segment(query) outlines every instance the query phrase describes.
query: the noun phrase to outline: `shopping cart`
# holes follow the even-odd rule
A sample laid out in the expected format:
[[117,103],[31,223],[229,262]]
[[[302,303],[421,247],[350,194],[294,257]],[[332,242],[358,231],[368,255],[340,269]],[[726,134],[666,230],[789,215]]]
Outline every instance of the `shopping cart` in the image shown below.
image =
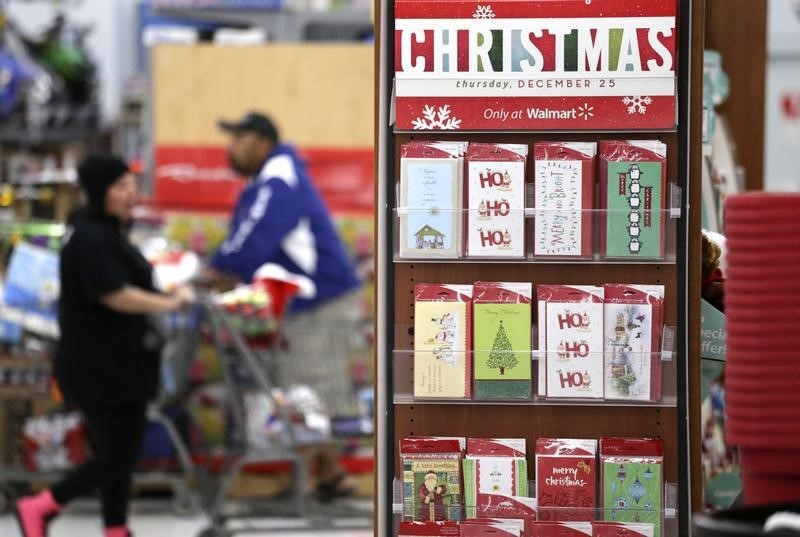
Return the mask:
[[[148,407],[148,426],[155,425],[163,429],[171,456],[169,461],[153,465],[143,461],[145,465],[138,467],[133,476],[134,485],[144,487],[156,486],[169,488],[172,493],[171,509],[177,516],[191,516],[200,513],[200,500],[197,470],[184,437],[180,432],[173,418],[171,410],[186,397],[189,387],[188,371],[198,340],[196,333],[199,309],[180,320],[181,327],[178,331],[173,327],[169,346],[165,349],[162,376],[166,380],[162,385],[159,395]],[[73,439],[48,439],[46,443],[39,445],[28,437],[23,440],[23,456],[10,465],[0,466],[0,513],[10,511],[17,497],[27,493],[32,485],[52,484],[60,480],[70,468],[66,463],[70,460],[75,464],[79,464],[88,452],[82,445],[79,450],[74,447],[75,443],[87,444],[88,439],[84,429],[77,427]],[[32,452],[37,449],[55,450],[61,448],[65,451],[80,452],[78,457],[62,457],[63,463],[56,469],[38,467],[36,462],[39,458]],[[50,416],[74,416],[62,407]],[[60,445],[69,441],[73,446]]]
[[[85,445],[80,457],[50,457],[50,464],[42,464],[46,457],[37,457],[32,452],[39,449],[50,451],[50,455],[64,447],[59,445],[59,433],[51,434],[44,428],[40,428],[38,437],[27,436],[24,440],[22,421],[30,419],[34,399],[40,407],[52,408],[56,406],[48,387],[51,370],[50,361],[58,334],[58,326],[52,316],[21,308],[19,304],[7,305],[7,295],[0,305],[0,319],[18,327],[28,342],[35,339],[41,348],[29,366],[36,366],[37,378],[40,370],[44,381],[36,381],[36,389],[28,391],[20,387],[13,399],[4,401],[4,413],[14,410],[14,419],[3,419],[3,424],[9,437],[0,470],[0,513],[11,510],[17,497],[28,492],[32,485],[50,484],[61,479],[70,466],[79,463],[85,455],[86,435],[77,435],[76,440]],[[162,390],[158,400],[148,407],[149,422],[157,424],[164,432],[172,455],[170,463],[137,470],[133,480],[136,485],[167,485],[173,492],[172,510],[178,515],[189,515],[199,512],[200,503],[195,484],[196,474],[187,446],[169,411],[176,401],[184,397],[189,387],[187,373],[197,339],[191,324],[197,321],[190,316],[173,316],[164,325],[172,328],[171,346],[164,350],[164,371],[172,381],[169,390]],[[26,257],[18,259],[16,265],[20,266],[20,278],[33,288],[56,289],[47,278],[58,279],[56,246],[65,228],[61,225],[34,224],[0,225],[0,241],[7,245],[9,236],[35,236],[33,243],[41,246],[26,245],[25,249],[17,246],[11,259],[26,252]],[[49,242],[52,248],[48,250],[41,247]],[[65,415],[62,407],[54,415]],[[41,280],[31,280],[33,274],[37,274]],[[52,302],[57,295],[51,294],[47,298]],[[9,274],[7,270],[5,285],[9,283]],[[176,329],[178,320],[181,324],[181,329]],[[75,421],[71,416],[65,421]]]
[[[310,463],[303,453],[303,448],[330,441],[329,431],[315,431],[298,425],[298,416],[280,400],[287,387],[280,390],[275,382],[278,356],[284,343],[281,336],[280,322],[293,296],[308,289],[303,279],[287,281],[282,274],[260,280],[268,283],[272,308],[267,314],[252,308],[249,314],[257,316],[260,326],[269,326],[271,330],[246,337],[241,328],[248,325],[246,317],[226,306],[213,296],[203,296],[200,302],[204,318],[204,333],[216,348],[227,396],[229,423],[231,428],[221,470],[216,472],[206,469],[203,485],[203,508],[212,524],[199,535],[203,537],[223,537],[260,530],[245,523],[265,516],[302,523],[300,529],[330,527],[331,519],[346,517],[345,526],[363,528],[371,525],[371,504],[367,509],[339,503],[325,505],[318,503],[306,493]],[[292,469],[292,488],[279,499],[236,501],[231,499],[231,489],[238,478],[250,465],[289,463]],[[275,414],[271,425],[276,434],[267,437],[253,425],[248,410],[247,398],[255,395],[271,402]],[[296,523],[271,530],[299,529]],[[243,522],[235,527],[232,521]]]

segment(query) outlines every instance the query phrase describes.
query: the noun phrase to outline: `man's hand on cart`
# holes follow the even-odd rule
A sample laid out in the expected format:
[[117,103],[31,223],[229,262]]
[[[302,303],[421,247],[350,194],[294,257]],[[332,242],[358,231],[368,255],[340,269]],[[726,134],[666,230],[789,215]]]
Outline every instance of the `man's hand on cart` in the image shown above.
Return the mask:
[[186,307],[196,302],[198,298],[196,292],[192,286],[186,285],[181,285],[176,288],[173,292],[173,296],[180,302],[180,307]]
[[198,288],[218,293],[230,291],[242,282],[236,276],[229,273],[222,272],[210,267],[206,267],[192,282]]

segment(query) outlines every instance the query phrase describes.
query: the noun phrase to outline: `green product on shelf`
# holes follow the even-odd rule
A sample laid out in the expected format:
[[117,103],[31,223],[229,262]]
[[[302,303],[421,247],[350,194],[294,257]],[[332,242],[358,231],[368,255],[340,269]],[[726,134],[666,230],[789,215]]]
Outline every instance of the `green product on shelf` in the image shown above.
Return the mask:
[[474,394],[476,399],[529,399],[531,395],[532,375],[531,352],[531,307],[532,283],[489,283],[477,282],[474,287],[473,311],[474,319]]
[[639,141],[605,141],[600,143],[602,187],[604,207],[607,211],[602,232],[603,256],[611,258],[659,258],[665,255],[665,225],[663,211],[666,205],[666,145],[658,141]]
[[654,537],[661,537],[662,531],[663,497],[664,484],[663,475],[663,441],[658,439],[603,438],[601,442],[603,517],[605,521],[622,522],[653,523],[654,527]]
[[[662,248],[661,239],[662,215],[660,209],[663,192],[661,186],[662,163],[653,162],[611,162],[608,168],[609,179],[628,175],[628,188],[619,190],[609,187],[608,191],[607,206],[609,213],[607,217],[607,242],[606,255],[613,257],[626,257],[636,255],[643,257],[660,257]],[[628,231],[632,224],[630,220],[632,194],[630,189],[638,178],[643,188],[650,188],[652,202],[649,223],[640,222],[638,235],[639,251],[634,251],[630,246],[630,236]],[[645,200],[640,198],[640,204],[645,210]]]
[[[523,510],[528,494],[528,470],[526,456],[526,439],[496,439],[468,438],[467,443],[467,457],[463,461],[464,499],[466,518],[522,518]],[[536,512],[531,508],[531,514]]]
[[48,222],[15,222],[13,223],[0,223],[0,235],[11,235],[34,236],[48,237],[57,238],[62,236],[66,230],[63,224]]

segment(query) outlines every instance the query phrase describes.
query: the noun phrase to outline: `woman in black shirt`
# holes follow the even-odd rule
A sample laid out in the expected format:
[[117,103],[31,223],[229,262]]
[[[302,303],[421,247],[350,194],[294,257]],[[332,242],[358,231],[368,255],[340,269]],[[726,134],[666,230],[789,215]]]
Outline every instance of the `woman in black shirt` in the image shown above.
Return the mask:
[[195,298],[192,289],[182,287],[172,294],[161,294],[153,287],[151,266],[125,236],[137,198],[136,180],[122,160],[108,155],[95,155],[87,158],[78,168],[79,179],[89,201],[87,208],[78,215],[61,251],[61,295],[59,305],[60,337],[53,370],[66,399],[82,411],[93,440],[93,457],[49,490],[20,500],[17,505],[17,513],[24,537],[46,537],[48,523],[70,499],[100,489],[106,537],[128,537],[127,520],[131,475],[141,448],[146,422],[146,403],[157,394],[161,341],[147,315],[178,310]]

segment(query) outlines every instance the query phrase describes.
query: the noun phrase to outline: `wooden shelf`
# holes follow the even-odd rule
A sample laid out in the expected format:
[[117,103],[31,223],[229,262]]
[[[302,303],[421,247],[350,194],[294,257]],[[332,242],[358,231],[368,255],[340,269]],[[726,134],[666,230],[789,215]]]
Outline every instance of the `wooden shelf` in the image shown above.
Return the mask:
[[[376,536],[393,537],[393,479],[402,473],[396,445],[403,437],[428,435],[497,438],[522,437],[527,441],[530,462],[536,438],[600,438],[609,436],[660,437],[665,441],[664,481],[675,484],[676,518],[665,526],[665,536],[690,534],[690,514],[699,508],[699,354],[700,210],[700,192],[703,26],[704,0],[680,0],[678,58],[679,127],[676,131],[624,133],[627,139],[659,139],[667,145],[667,181],[682,187],[681,213],[676,220],[675,256],[666,261],[640,264],[595,262],[565,263],[400,260],[394,258],[396,189],[399,178],[401,145],[414,140],[460,140],[474,142],[523,143],[558,140],[587,142],[621,138],[620,132],[500,132],[396,132],[391,129],[392,101],[393,30],[390,3],[382,2],[381,31],[387,33],[378,39],[377,61],[376,144],[378,148],[377,237],[376,264],[377,290],[376,416],[377,448]],[[392,356],[394,349],[413,349],[413,333],[405,328],[414,325],[414,286],[418,283],[470,284],[486,280],[540,284],[601,285],[605,283],[660,284],[665,285],[664,324],[677,327],[674,359],[668,363],[675,380],[674,394],[655,404],[533,402],[529,404],[414,400],[396,392]]]

